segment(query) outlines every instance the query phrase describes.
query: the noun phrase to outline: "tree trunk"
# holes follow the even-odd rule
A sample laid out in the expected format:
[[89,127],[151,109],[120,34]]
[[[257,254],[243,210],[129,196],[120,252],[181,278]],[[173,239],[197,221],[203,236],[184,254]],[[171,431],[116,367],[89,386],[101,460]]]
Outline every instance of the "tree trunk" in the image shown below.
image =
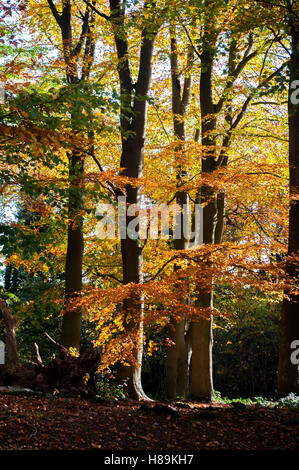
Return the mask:
[[[71,151],[69,158],[69,184],[67,248],[65,268],[65,314],[63,318],[61,334],[61,343],[68,348],[72,347],[79,350],[80,345],[82,309],[72,307],[71,303],[82,290],[82,264],[84,247],[83,230],[83,218],[82,213],[83,201],[84,161],[83,155],[77,151]],[[77,44],[73,45],[72,20],[72,0],[64,0],[61,14],[59,14],[53,1],[48,0],[49,6],[56,21],[61,30],[66,78],[69,85],[75,85],[88,78],[94,55],[94,40],[92,34],[94,23],[94,10],[90,11],[89,6],[86,6],[85,13],[82,17],[81,34]],[[75,135],[82,130],[76,127],[74,110],[71,109],[71,125],[72,131]],[[79,57],[83,61],[79,67]],[[77,108],[76,113],[83,112]]]
[[61,335],[61,344],[67,348],[75,348],[79,351],[80,341],[82,311],[77,308],[73,309],[70,302],[75,299],[77,294],[81,292],[82,288],[82,266],[84,245],[83,234],[83,219],[80,213],[82,206],[81,182],[84,170],[83,165],[83,159],[80,155],[73,153],[70,159],[69,172],[70,186],[69,190],[68,213],[68,226],[67,249],[65,269],[66,276],[65,281],[65,306],[66,312],[63,317]]
[[[173,27],[170,32],[171,36],[171,52],[170,56],[172,87],[172,107],[174,136],[179,142],[175,149],[179,156],[179,163],[176,163],[177,173],[178,187],[182,184],[183,180],[186,175],[186,169],[182,163],[181,156],[185,154],[184,144],[185,138],[185,118],[191,95],[191,76],[188,72],[184,80],[184,85],[182,91],[179,76],[178,63],[177,44],[176,35]],[[179,322],[172,321],[169,330],[168,337],[174,344],[168,348],[166,366],[166,395],[168,398],[175,399],[177,395],[181,397],[185,397],[188,390],[188,346],[186,342],[185,319]],[[180,219],[178,222],[181,229],[181,237],[178,239],[174,239],[174,248],[177,250],[185,250],[188,246],[188,240],[183,232],[183,212],[189,204],[189,198],[187,193],[183,191],[178,191],[176,198],[176,203],[181,209]],[[192,60],[192,54],[189,49],[187,61],[187,68],[189,68]]]
[[[218,34],[217,29],[217,9],[214,2],[206,1],[207,16],[204,22],[202,41],[200,88],[201,127],[201,139],[203,156],[202,163],[202,173],[213,173],[217,168],[226,166],[228,162],[228,149],[231,142],[232,134],[240,122],[251,99],[251,94],[247,98],[241,111],[233,121],[231,114],[231,106],[232,96],[224,91],[216,105],[213,100],[212,75]],[[212,315],[209,320],[203,318],[191,325],[192,351],[191,392],[194,398],[203,398],[210,399],[213,395],[212,366],[212,326],[213,320]],[[199,189],[197,197],[198,202],[204,203],[203,212],[203,243],[217,244],[222,242],[224,227],[225,193],[221,192],[217,193],[210,188],[204,186]],[[234,83],[247,63],[257,55],[259,50],[249,53],[252,47],[252,38],[249,34],[247,52],[237,64],[237,40],[232,31],[228,60],[227,90],[231,90]],[[217,117],[223,108],[225,103],[224,118],[228,128],[222,142],[221,148],[217,159],[217,144],[215,132],[217,124]],[[200,307],[207,308],[213,308],[213,283],[211,278],[210,287],[203,291],[199,287],[196,305]],[[199,132],[195,134],[198,139]]]
[[185,397],[186,391],[186,380],[185,375],[187,366],[185,357],[186,359],[185,329],[185,320],[178,323],[174,321],[169,328],[168,333],[168,337],[174,344],[168,348],[167,352],[166,371],[166,396],[171,399],[174,399],[178,396]]
[[180,335],[181,341],[178,342],[178,349],[177,372],[177,396],[185,398],[188,396],[189,390],[189,375],[191,355],[192,351],[191,350],[190,331],[190,327],[186,319],[183,326],[184,330]]
[[[119,0],[110,0],[111,20],[113,27],[118,60],[118,69],[121,97],[120,123],[122,136],[122,152],[120,165],[122,175],[131,178],[141,178],[143,174],[145,134],[147,115],[147,97],[150,86],[152,70],[152,58],[155,35],[153,31],[149,33],[145,27],[141,34],[140,60],[137,83],[133,83],[130,69],[129,46],[126,35],[125,16],[125,5]],[[135,364],[128,366],[120,364],[118,375],[118,380],[126,380],[129,397],[136,399],[148,399],[143,391],[141,383],[141,372],[143,348],[143,298],[133,295],[124,302],[124,320],[129,336],[136,336],[136,347],[134,351]],[[139,284],[143,282],[143,257],[139,233],[139,226],[136,227],[137,236],[136,240],[128,235],[128,225],[134,217],[126,215],[126,233],[121,242],[121,247],[123,271],[123,284],[134,283]],[[129,208],[133,204],[141,204],[141,190],[128,183],[126,187],[126,201]],[[143,8],[147,9],[149,5],[146,1]]]
[[[212,317],[208,320],[201,318],[196,322],[192,322],[191,329],[192,359],[191,379],[190,392],[190,397],[197,400],[211,400],[213,395],[213,381],[212,358],[212,326],[213,320]],[[210,306],[212,303],[212,293],[210,292],[207,297],[206,307]],[[202,299],[200,305],[202,308],[204,303]]]
[[7,305],[5,300],[0,299],[0,310],[2,314],[5,323],[6,331],[6,369],[10,374],[14,374],[19,369],[20,365],[18,354],[18,351],[16,337],[16,321]]
[[[279,396],[285,396],[292,392],[299,395],[299,365],[291,362],[291,343],[295,340],[299,341],[299,309],[298,296],[292,295],[284,296],[281,319],[280,342],[280,350],[278,372],[278,392]],[[291,97],[292,89],[290,85],[288,109],[289,119],[289,158],[290,192],[289,227],[288,255],[299,254],[299,236],[298,232],[299,224],[299,203],[298,199],[299,185],[299,104],[292,103]],[[297,20],[289,20],[294,22],[291,26],[292,51],[290,63],[290,84],[299,78],[299,25]],[[299,280],[299,270],[298,261],[294,262],[291,261],[287,263],[287,274],[293,278]]]
[[[203,51],[201,55],[200,97],[201,115],[202,124],[201,127],[201,139],[203,156],[202,161],[202,173],[212,173],[215,169],[217,165],[216,160],[216,149],[214,132],[216,127],[216,119],[212,93],[212,80],[213,64],[215,52],[214,46],[216,41],[216,37],[211,37],[206,31],[203,43]],[[192,365],[191,371],[190,396],[195,399],[200,399],[211,400],[213,393],[212,366],[212,327],[213,319],[211,315],[210,319],[202,318],[195,322],[192,322],[191,327]],[[207,243],[210,244],[215,242],[215,233],[217,221],[217,196],[210,187],[204,185],[198,190],[197,201],[204,205],[203,210],[203,244]],[[213,287],[211,279],[208,286],[205,290],[199,287],[197,294],[196,306],[204,308],[213,308]]]
[[[127,392],[130,398],[137,399],[148,399],[143,391],[141,380],[141,373],[143,350],[143,301],[142,296],[132,296],[123,302],[124,318],[124,324],[127,332],[136,338],[136,345],[134,348],[134,356],[136,363],[128,366],[120,363],[118,374],[118,380],[122,382],[126,380]],[[133,283],[140,284],[143,280],[143,254],[140,246],[139,239],[131,239],[127,233],[125,238],[121,240],[121,247],[123,271],[123,284]],[[135,188],[127,186],[127,204],[137,204],[140,202],[140,192]],[[126,227],[127,228],[133,217],[126,216]],[[140,150],[142,154],[141,159],[143,158],[143,149]]]
[[[212,333],[213,317],[211,314],[209,319],[203,317],[196,321],[192,322],[191,327],[192,368],[191,369],[190,396],[194,399],[211,401],[213,394],[213,389],[212,350],[213,338]],[[208,188],[201,188],[201,201],[204,202],[209,198],[210,202],[203,207],[203,243],[215,243],[215,232],[217,220],[217,199]],[[213,288],[212,279],[207,279],[207,287],[204,289],[200,287],[198,288],[196,304],[197,307],[213,309]],[[207,266],[210,260],[207,260]]]

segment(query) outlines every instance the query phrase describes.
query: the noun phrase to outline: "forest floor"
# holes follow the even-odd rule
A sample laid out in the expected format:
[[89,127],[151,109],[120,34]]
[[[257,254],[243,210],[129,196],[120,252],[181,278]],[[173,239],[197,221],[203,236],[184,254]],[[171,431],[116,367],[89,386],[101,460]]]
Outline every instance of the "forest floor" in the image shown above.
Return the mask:
[[88,400],[72,398],[25,396],[11,396],[0,394],[0,450],[89,450],[93,449],[110,450],[157,450],[161,451],[182,450],[299,450],[299,410],[280,408],[265,408],[257,406],[235,407],[228,405],[218,405],[194,404],[150,404],[133,401],[120,401],[114,404],[94,403]]

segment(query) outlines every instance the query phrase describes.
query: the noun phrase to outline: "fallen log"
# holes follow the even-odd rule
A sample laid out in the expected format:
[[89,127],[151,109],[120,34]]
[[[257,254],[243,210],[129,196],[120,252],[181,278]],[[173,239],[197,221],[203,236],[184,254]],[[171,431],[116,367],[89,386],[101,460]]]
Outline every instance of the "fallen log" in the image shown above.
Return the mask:
[[59,394],[59,396],[79,396],[88,398],[95,396],[97,392],[96,381],[97,372],[101,359],[101,351],[97,348],[92,347],[84,351],[79,355],[75,355],[63,346],[58,343],[45,332],[45,336],[58,348],[59,352],[58,356],[54,355],[49,363],[44,364],[40,355],[39,349],[37,344],[35,344],[36,362],[25,363],[21,364],[17,371],[13,374],[3,366],[1,375],[2,379],[0,385],[9,386],[19,386],[28,387],[33,390],[53,394]]
[[59,349],[59,355],[53,357],[51,361],[45,365],[39,360],[35,365],[36,376],[34,386],[36,390],[53,393],[56,391],[62,395],[67,396],[79,395],[84,396],[91,396],[95,395],[97,391],[96,386],[96,375],[101,359],[101,353],[99,349],[95,348],[90,348],[84,351],[79,355],[74,355],[64,347],[56,342],[47,334],[44,335]]

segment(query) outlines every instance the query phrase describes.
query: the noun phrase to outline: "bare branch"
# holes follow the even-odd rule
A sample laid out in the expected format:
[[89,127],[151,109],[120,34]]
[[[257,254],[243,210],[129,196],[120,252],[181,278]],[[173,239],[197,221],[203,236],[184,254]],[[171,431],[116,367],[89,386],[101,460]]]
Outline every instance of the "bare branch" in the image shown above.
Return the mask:
[[39,348],[37,344],[38,343],[34,343],[35,350],[36,354],[36,360],[38,365],[42,367],[43,367],[43,363],[42,359],[40,355]]
[[167,265],[171,263],[173,261],[177,259],[179,257],[176,255],[174,256],[164,263],[162,266],[157,272],[148,282],[151,281],[155,280],[161,272],[165,269]]
[[109,278],[110,278],[118,282],[119,283],[123,284],[123,281],[118,278],[112,274],[101,274],[96,271],[97,276],[99,277],[106,278],[104,277]]
[[275,3],[265,0],[258,0],[262,3],[267,4],[271,6],[273,6],[284,9],[285,10],[289,11],[290,14],[291,12],[294,16],[298,17],[298,16],[290,6],[289,8],[289,6],[277,3]]
[[59,25],[60,27],[61,25],[61,14],[60,16],[53,1],[51,0],[47,0],[50,8],[54,17]]
[[[247,64],[255,57],[260,53],[260,48],[256,49],[256,50],[249,54],[250,49],[251,50],[253,42],[252,35],[249,38],[249,43],[247,48],[244,54],[242,59],[237,66],[232,72],[230,77],[228,77],[227,83],[221,97],[218,102],[215,106],[215,114],[220,112],[225,101],[227,92],[231,89],[237,79]],[[269,46],[265,55],[261,71],[262,72],[266,58],[274,42],[279,42],[280,38],[277,34],[274,39],[270,39],[265,42],[265,46],[269,42]]]
[[[258,219],[251,209],[246,206],[245,204],[241,203],[241,205],[252,217],[258,226],[262,231],[268,238],[271,238],[271,236],[264,227]],[[273,237],[275,241],[277,241],[279,244],[284,245],[284,243],[279,240],[275,237]]]
[[62,345],[56,342],[48,333],[44,332],[44,336],[55,346],[62,352],[65,354],[69,355],[69,352],[67,348],[66,348]]
[[93,4],[86,0],[83,0],[85,4],[91,8],[96,14],[105,19],[108,21],[112,20],[111,19],[111,16],[109,16],[99,11]]
[[150,103],[152,104],[156,112],[158,118],[160,122],[162,128],[169,142],[170,144],[171,142],[171,140],[168,132],[164,125],[164,124],[158,110],[157,106],[154,102]]
[[192,39],[187,29],[184,25],[182,25],[184,30],[185,31],[191,46],[192,46],[193,49],[196,55],[201,59],[201,55],[197,48],[194,44]]
[[241,110],[231,126],[231,130],[235,129],[241,120],[251,101],[255,95],[255,92],[264,86],[270,81],[288,65],[289,61],[284,62],[278,69],[263,80],[254,90],[247,98],[242,107]]

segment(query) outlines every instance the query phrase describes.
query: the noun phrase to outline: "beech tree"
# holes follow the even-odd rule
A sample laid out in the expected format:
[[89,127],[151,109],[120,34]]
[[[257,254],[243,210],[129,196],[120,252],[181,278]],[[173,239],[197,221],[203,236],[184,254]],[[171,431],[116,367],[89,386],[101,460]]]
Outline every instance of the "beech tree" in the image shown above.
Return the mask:
[[[126,21],[126,4],[118,0],[110,0],[110,16],[105,18],[110,21],[114,36],[115,45],[117,53],[120,94],[120,128],[122,149],[120,163],[120,172],[121,176],[138,179],[143,176],[144,156],[144,149],[147,114],[147,102],[152,72],[152,57],[155,37],[159,26],[156,9],[155,2],[145,0],[141,14],[141,22],[139,66],[137,74],[137,80],[134,84],[130,62],[130,49]],[[146,398],[141,386],[141,372],[143,341],[143,304],[142,297],[133,295],[125,300],[123,306],[125,313],[125,327],[128,332],[133,331],[139,338],[135,353],[135,364],[126,365],[120,364],[118,379],[127,382],[128,392],[131,397]],[[123,284],[142,283],[143,277],[143,257],[142,248],[139,235],[134,239],[128,235],[128,226],[136,215],[129,215],[127,211],[124,224],[125,235],[121,240],[121,247],[123,274]],[[116,196],[125,196],[128,207],[141,203],[141,189],[134,184],[126,184],[124,194],[117,189]],[[93,8],[96,13],[102,16],[101,12]],[[124,364],[127,358],[123,358]]]
[[[290,60],[290,73],[288,107],[289,143],[289,198],[290,196],[289,219],[288,258],[286,262],[286,267],[287,273],[296,286],[298,283],[299,270],[298,265],[299,243],[298,237],[299,217],[299,203],[298,199],[299,185],[299,104],[294,90],[297,86],[299,74],[299,10],[298,5],[294,2],[286,2],[285,6],[287,21],[287,28],[290,38],[291,55]],[[294,290],[290,292],[285,292],[282,309],[281,320],[281,326],[280,349],[278,373],[278,392],[280,396],[285,396],[290,393],[299,393],[299,369],[297,364],[291,362],[292,343],[299,340],[299,321],[298,296]]]
[[[187,49],[186,68],[182,85],[179,68],[177,34],[176,34],[175,26],[170,28],[170,54],[171,76],[172,103],[173,123],[173,132],[177,143],[174,149],[179,157],[176,165],[177,173],[178,187],[182,186],[187,173],[186,162],[184,165],[184,154],[188,151],[184,147],[184,142],[186,138],[185,119],[188,112],[188,107],[190,102],[192,81],[191,75],[192,71],[193,52],[190,45]],[[174,321],[169,330],[169,337],[174,344],[168,350],[166,368],[166,395],[171,398],[175,398],[176,395],[185,396],[188,390],[189,345],[188,324],[188,319],[186,318],[178,323]],[[183,228],[183,212],[188,211],[189,201],[189,196],[187,191],[178,191],[176,195],[176,203],[181,209],[177,222],[179,227]],[[187,249],[189,245],[189,240],[181,229],[181,238],[173,239],[174,249],[181,250]]]
[[[196,52],[200,57],[201,64],[200,85],[201,139],[202,151],[202,157],[201,170],[203,174],[212,174],[217,170],[227,167],[229,160],[229,152],[234,136],[244,117],[249,106],[259,90],[266,86],[278,74],[285,68],[286,63],[273,72],[261,78],[263,73],[263,65],[257,85],[247,92],[245,99],[240,107],[234,101],[232,93],[235,85],[247,65],[260,55],[265,54],[265,61],[268,53],[267,44],[271,47],[278,38],[271,38],[256,44],[253,38],[255,26],[251,26],[250,9],[246,13],[245,26],[239,22],[239,15],[242,15],[242,3],[238,4],[239,11],[221,2],[217,5],[213,2],[206,2],[204,11],[201,41],[201,50]],[[192,360],[190,391],[191,396],[210,400],[213,395],[212,350],[212,338],[213,316],[209,315],[211,319],[203,318],[191,323],[191,338]],[[203,206],[203,244],[219,244],[223,242],[225,207],[225,190],[216,191],[209,185],[204,184],[199,187],[196,198]],[[214,98],[216,94],[213,82],[213,72],[218,52],[218,44],[223,33],[217,20],[217,15],[222,14],[229,19],[231,14],[234,18],[229,26],[225,26],[229,35],[229,40],[227,56],[227,71],[226,82],[218,100]],[[213,279],[206,280],[206,286],[199,288],[196,302],[198,306],[213,311]],[[224,122],[224,129],[221,145],[216,130],[219,129],[221,115]],[[241,37],[243,43],[241,47]]]
[[[61,341],[64,346],[79,349],[80,345],[81,320],[82,314],[80,309],[70,310],[67,303],[82,290],[82,263],[84,247],[83,232],[83,218],[82,214],[83,194],[82,190],[84,177],[84,160],[85,154],[73,149],[69,154],[69,171],[68,236],[65,270],[65,306],[66,312],[63,318]],[[48,0],[49,7],[61,31],[66,78],[69,86],[76,86],[88,79],[94,55],[95,46],[94,27],[94,11],[87,5],[85,11],[81,18],[81,32],[76,44],[73,37],[73,17],[71,0],[63,1],[61,7],[61,13],[52,0]],[[76,126],[76,114],[83,112],[82,108],[70,110],[72,126],[74,134],[81,132]]]
[[[146,399],[141,382],[142,359],[145,343],[149,356],[159,343],[161,330],[168,331],[164,344],[168,344],[166,366],[166,394],[173,399],[180,396],[211,400],[213,393],[212,355],[212,334],[215,315],[221,314],[214,306],[214,292],[222,283],[247,289],[250,285],[272,297],[285,291],[281,343],[280,377],[291,377],[286,393],[295,387],[296,367],[289,368],[290,343],[297,337],[295,282],[297,278],[296,243],[296,202],[290,205],[290,227],[287,276],[283,275],[283,262],[272,261],[277,253],[283,259],[286,249],[284,147],[272,143],[286,140],[286,128],[279,121],[280,108],[268,113],[281,90],[276,87],[283,79],[288,61],[285,57],[286,33],[269,21],[269,11],[258,3],[216,1],[194,2],[128,2],[110,0],[98,5],[96,1],[56,2],[45,0],[24,13],[29,30],[45,11],[61,54],[53,59],[53,47],[26,90],[10,89],[16,96],[9,110],[5,109],[1,131],[3,198],[9,199],[11,193],[41,195],[40,201],[29,197],[30,210],[41,211],[41,225],[48,219],[53,240],[43,254],[37,253],[29,260],[19,246],[9,253],[2,250],[7,265],[6,288],[10,285],[11,271],[19,266],[31,273],[59,272],[54,308],[63,311],[62,350],[72,362],[66,348],[80,348],[81,317],[95,322],[91,336],[94,345],[103,348],[99,372],[109,371],[114,365],[120,382],[127,381],[128,394],[133,398]],[[171,236],[167,241],[142,237],[140,218],[133,237],[127,233],[137,214],[131,211],[144,201],[154,204],[175,202],[182,209],[176,220],[169,221]],[[122,236],[113,240],[97,239],[95,206],[100,200],[115,206],[121,196],[128,206]],[[184,232],[178,240],[173,234],[176,224],[183,226],[183,210],[194,211],[197,204],[202,207],[203,219],[193,232],[203,228],[203,245],[194,247]],[[291,201],[296,201],[296,105],[289,99]],[[99,79],[116,113],[110,120],[109,108],[94,105]],[[55,75],[56,85],[47,98],[40,92],[47,78]],[[296,78],[296,22],[292,16],[293,66]],[[59,290],[65,273],[65,299]],[[112,130],[101,134],[96,130],[101,126],[107,130],[110,124]],[[62,198],[56,206],[52,193]],[[101,46],[95,54],[95,39]],[[84,100],[75,98],[86,91]],[[36,227],[30,227],[30,233],[36,235]],[[261,22],[257,25],[255,19],[257,13]],[[147,329],[153,337],[145,337]]]

